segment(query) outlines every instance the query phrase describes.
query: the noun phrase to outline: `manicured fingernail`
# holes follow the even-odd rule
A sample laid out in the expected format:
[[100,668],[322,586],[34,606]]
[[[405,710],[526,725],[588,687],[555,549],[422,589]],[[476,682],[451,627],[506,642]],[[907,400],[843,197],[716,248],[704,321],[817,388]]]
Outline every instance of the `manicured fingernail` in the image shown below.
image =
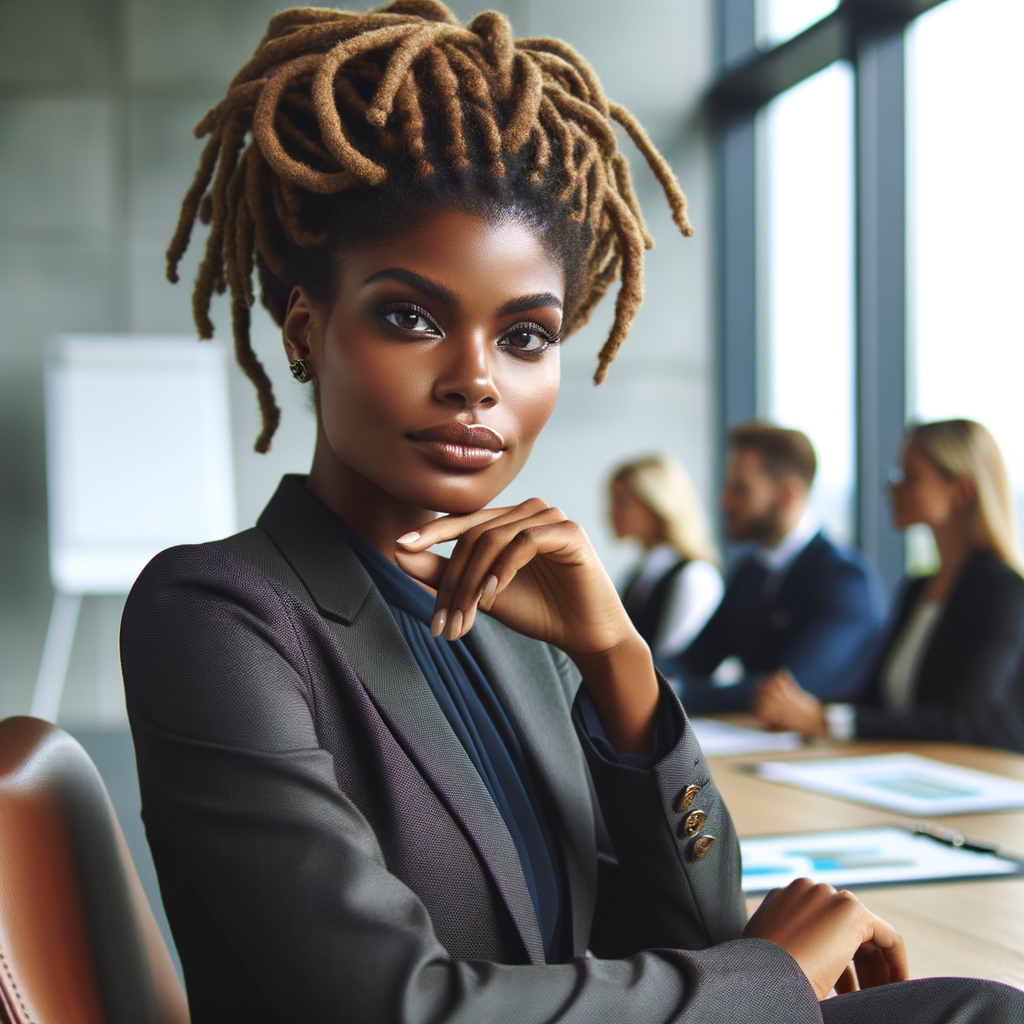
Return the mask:
[[447,613],[446,609],[442,608],[436,611],[431,621],[430,630],[431,636],[436,638],[441,636],[447,621]]
[[494,599],[498,583],[497,577],[493,575],[488,575],[485,579],[479,603],[479,607],[485,611],[489,610]]
[[421,536],[419,532],[413,531],[402,536],[397,539],[397,543],[404,545],[409,545],[414,543],[419,540]]
[[451,641],[457,640],[462,630],[463,620],[463,615],[461,610],[456,609],[452,614],[446,633],[447,639]]

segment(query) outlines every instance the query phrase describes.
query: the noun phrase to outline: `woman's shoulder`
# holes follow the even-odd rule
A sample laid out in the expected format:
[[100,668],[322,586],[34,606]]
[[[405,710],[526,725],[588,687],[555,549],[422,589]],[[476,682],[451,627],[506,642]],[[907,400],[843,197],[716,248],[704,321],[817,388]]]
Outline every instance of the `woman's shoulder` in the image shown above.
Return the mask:
[[191,634],[215,637],[220,648],[251,644],[253,634],[278,637],[277,643],[291,643],[298,634],[308,633],[308,621],[316,616],[314,600],[270,537],[257,527],[218,541],[168,548],[156,555],[140,573],[126,600],[121,626],[122,646],[163,642],[168,636],[184,637]]
[[145,722],[170,734],[236,746],[256,746],[262,749],[299,749],[315,745],[308,717],[309,629],[302,626],[302,610],[260,570],[256,556],[272,557],[272,543],[255,528],[217,542],[172,547],[155,556],[141,573],[126,602],[121,627],[121,660],[128,706],[135,728]]
[[981,549],[973,553],[965,566],[962,575],[962,580],[969,588],[981,591],[991,591],[996,588],[1002,593],[1019,595],[1024,599],[1024,581],[1019,572],[993,551],[986,549]]
[[184,597],[190,592],[215,593],[226,599],[256,592],[269,586],[269,582],[259,571],[255,558],[262,549],[274,547],[263,532],[254,528],[220,540],[205,543],[180,545],[165,549],[153,557],[138,576],[129,595],[128,604],[136,604],[141,601],[163,603]]

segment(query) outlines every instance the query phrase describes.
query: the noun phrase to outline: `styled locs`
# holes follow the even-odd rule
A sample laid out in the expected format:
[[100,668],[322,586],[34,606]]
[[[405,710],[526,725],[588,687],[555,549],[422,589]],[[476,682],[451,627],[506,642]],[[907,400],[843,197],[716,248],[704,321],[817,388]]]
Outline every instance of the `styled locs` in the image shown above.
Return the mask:
[[617,275],[622,276],[613,326],[601,351],[594,381],[602,383],[642,301],[644,248],[652,248],[624,156],[618,149],[613,122],[620,124],[647,161],[667,196],[676,226],[689,237],[685,197],[672,170],[630,112],[608,101],[590,65],[567,44],[551,38],[515,39],[504,15],[485,12],[464,27],[439,0],[399,0],[368,14],[299,7],[274,16],[253,58],[236,74],[225,97],[195,128],[196,137],[209,136],[167,254],[167,277],[174,283],[196,219],[211,226],[193,294],[194,318],[201,338],[214,336],[209,307],[214,293],[230,292],[236,358],[257,391],[262,423],[255,450],[267,452],[280,417],[268,376],[252,349],[249,332],[254,268],[259,270],[263,303],[281,325],[288,293],[297,282],[295,253],[338,243],[331,203],[382,208],[364,198],[389,189],[408,192],[435,180],[434,196],[457,203],[462,184],[488,177],[499,194],[536,197],[528,200],[578,226],[585,243],[578,300],[568,306],[563,336],[582,326]]

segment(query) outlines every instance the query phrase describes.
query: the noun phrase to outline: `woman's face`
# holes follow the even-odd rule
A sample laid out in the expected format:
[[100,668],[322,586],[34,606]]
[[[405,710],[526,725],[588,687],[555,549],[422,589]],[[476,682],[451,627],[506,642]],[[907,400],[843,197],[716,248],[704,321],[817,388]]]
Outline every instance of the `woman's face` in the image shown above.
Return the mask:
[[947,524],[963,503],[963,483],[945,477],[927,457],[912,436],[904,448],[902,459],[903,479],[891,486],[892,521],[895,528],[901,530],[913,525],[922,523],[934,528]]
[[518,474],[555,405],[560,379],[559,341],[565,276],[531,228],[512,221],[495,224],[469,214],[446,211],[379,245],[346,254],[341,264],[339,289],[332,307],[318,313],[299,288],[293,295],[284,333],[290,358],[303,355],[303,335],[308,349],[307,365],[319,388],[320,434],[313,472],[354,473],[406,505],[438,512],[470,512],[486,505]]
[[646,547],[651,547],[658,543],[661,527],[657,516],[636,496],[628,482],[620,477],[611,482],[609,513],[612,526],[616,537],[621,538],[636,537]]

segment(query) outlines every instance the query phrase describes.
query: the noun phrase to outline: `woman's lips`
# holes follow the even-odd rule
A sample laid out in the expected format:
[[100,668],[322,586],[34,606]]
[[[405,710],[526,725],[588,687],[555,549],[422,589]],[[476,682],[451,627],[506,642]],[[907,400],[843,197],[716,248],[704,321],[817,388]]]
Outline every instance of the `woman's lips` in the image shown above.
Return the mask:
[[500,458],[505,446],[502,437],[491,429],[479,424],[445,423],[406,435],[433,461],[448,470],[475,471],[485,469],[493,464]]

